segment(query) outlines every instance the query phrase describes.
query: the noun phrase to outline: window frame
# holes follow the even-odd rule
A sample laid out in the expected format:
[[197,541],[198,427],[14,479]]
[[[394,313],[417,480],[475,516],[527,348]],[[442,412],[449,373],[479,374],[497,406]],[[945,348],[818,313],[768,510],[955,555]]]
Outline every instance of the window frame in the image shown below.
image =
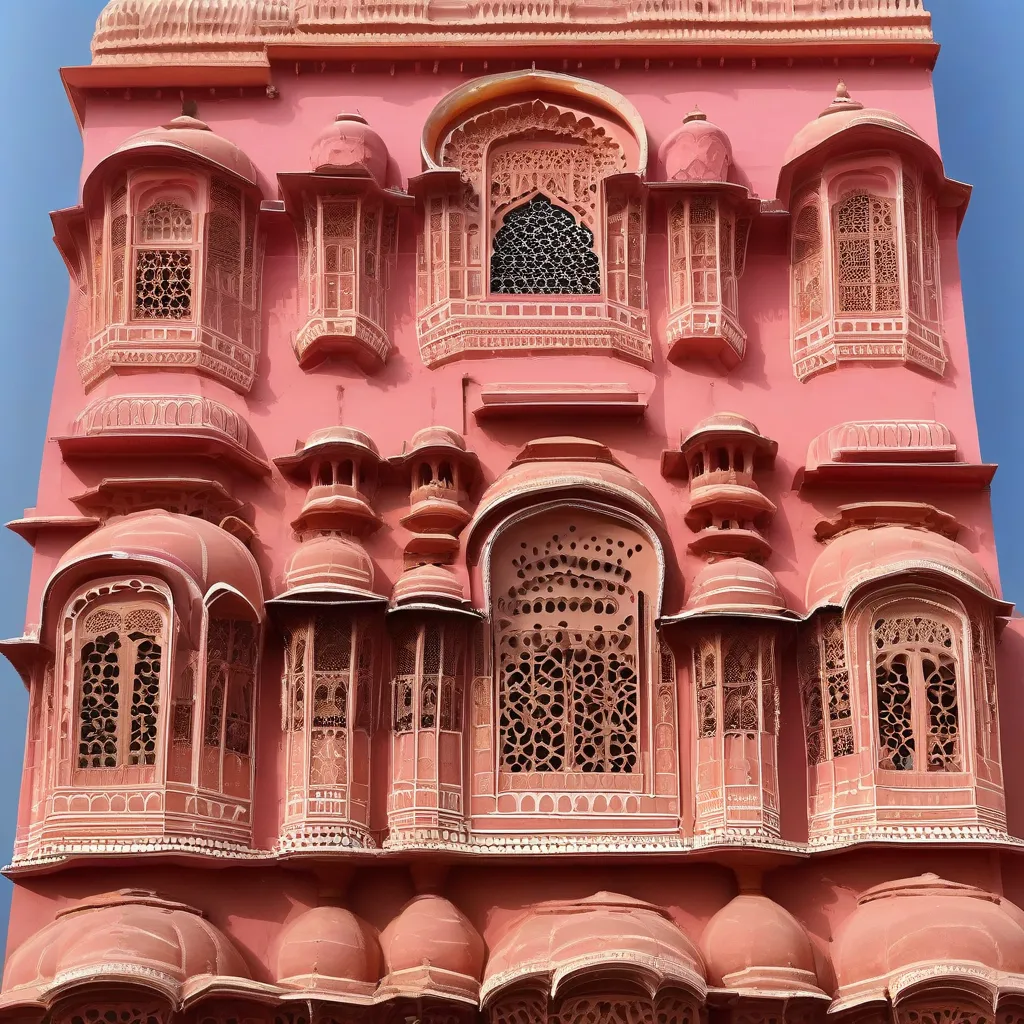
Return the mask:
[[[196,326],[202,321],[202,284],[204,269],[203,260],[206,230],[206,215],[199,197],[209,188],[209,183],[193,178],[160,179],[155,177],[136,175],[130,179],[129,214],[125,259],[124,310],[126,323],[134,326],[143,325],[172,326],[177,325]],[[188,251],[190,256],[189,314],[178,317],[162,316],[139,316],[137,303],[138,257],[141,252]],[[148,211],[160,203],[169,201],[188,209],[192,218],[192,241],[161,244],[141,241],[140,236],[141,225]]]

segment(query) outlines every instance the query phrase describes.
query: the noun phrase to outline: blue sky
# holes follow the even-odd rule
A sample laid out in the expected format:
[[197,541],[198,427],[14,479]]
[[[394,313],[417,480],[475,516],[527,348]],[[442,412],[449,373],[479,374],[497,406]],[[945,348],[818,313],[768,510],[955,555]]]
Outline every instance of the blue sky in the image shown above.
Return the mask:
[[[1000,463],[992,494],[1003,587],[1007,599],[1024,603],[1024,531],[1017,529],[1017,517],[1024,504],[1024,343],[1010,307],[1024,279],[1024,207],[1016,194],[1024,148],[1024,125],[1017,65],[1024,36],[1024,0],[926,0],[943,51],[934,79],[947,174],[977,187],[959,242],[974,385],[984,460]],[[103,0],[9,0],[3,6],[5,29],[1,40],[0,91],[5,97],[6,143],[0,151],[0,192],[6,243],[0,247],[0,349],[4,366],[0,387],[0,522],[15,518],[33,504],[67,292],[67,272],[51,240],[48,211],[75,204],[82,145],[58,75],[59,66],[88,63],[90,35]],[[6,861],[12,847],[27,704],[23,686],[5,661],[0,668],[0,861]],[[0,637],[21,635],[31,550],[19,537],[0,529]],[[0,921],[6,922],[11,887],[0,878]]]

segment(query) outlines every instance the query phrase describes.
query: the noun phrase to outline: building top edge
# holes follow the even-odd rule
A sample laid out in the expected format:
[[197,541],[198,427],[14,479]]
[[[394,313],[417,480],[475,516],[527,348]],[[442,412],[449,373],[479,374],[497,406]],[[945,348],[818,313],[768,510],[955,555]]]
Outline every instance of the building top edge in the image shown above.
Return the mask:
[[763,48],[909,48],[933,45],[931,18],[922,0],[506,0],[497,4],[481,0],[110,0],[99,16],[92,42],[93,65],[213,64],[230,66],[270,60],[276,50],[408,50],[460,44],[513,49],[540,46],[568,48],[593,47],[721,48],[732,46],[748,51]]

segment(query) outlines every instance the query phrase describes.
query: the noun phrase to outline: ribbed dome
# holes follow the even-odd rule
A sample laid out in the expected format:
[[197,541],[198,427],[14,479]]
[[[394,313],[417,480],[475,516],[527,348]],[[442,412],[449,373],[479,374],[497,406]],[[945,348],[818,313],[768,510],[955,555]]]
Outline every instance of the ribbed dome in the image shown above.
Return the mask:
[[94,171],[108,161],[130,153],[142,156],[148,162],[157,163],[156,153],[160,151],[183,154],[212,165],[237,177],[249,185],[256,185],[258,180],[256,168],[248,157],[238,146],[214,132],[206,123],[194,117],[180,116],[158,127],[143,130],[125,140]]
[[732,162],[731,144],[725,132],[707,119],[706,115],[697,109],[685,116],[681,126],[669,137],[662,150],[666,173],[669,180],[684,182],[727,182]]
[[67,909],[10,955],[6,963],[0,1009],[29,1002],[55,1000],[79,985],[94,985],[98,982],[141,986],[179,1003],[189,982],[201,976],[213,975],[215,992],[218,978],[248,979],[249,973],[241,956],[229,940],[194,908],[160,898],[150,891],[127,890],[95,897]]
[[703,999],[706,989],[703,966],[697,949],[663,908],[618,893],[600,892],[581,900],[544,902],[527,910],[493,946],[487,965],[482,995],[486,1002],[503,990],[526,981],[556,993],[559,988],[574,981],[585,984],[591,976],[607,982],[610,973],[627,977],[653,993],[663,986],[682,987]]
[[483,969],[485,949],[482,939],[465,915],[448,900],[438,895],[428,894],[415,897],[383,931],[380,940],[387,972],[381,988],[392,992],[413,995],[445,992],[475,999]]
[[717,613],[728,614],[773,615],[785,612],[786,604],[772,573],[763,566],[743,558],[722,559],[705,566],[695,577],[687,611],[709,614]]
[[943,973],[963,979],[965,973],[1024,974],[1024,933],[1018,908],[977,887],[950,882],[931,874],[881,884],[861,894],[857,908],[836,932],[832,958],[838,984],[837,1001],[883,998],[886,992],[904,987],[900,980],[927,978],[941,990]]
[[404,572],[395,585],[393,593],[393,603],[397,606],[420,602],[458,605],[466,604],[465,592],[461,582],[451,570],[439,565],[426,564],[408,569]]
[[756,989],[760,991],[819,991],[813,951],[806,931],[789,912],[763,895],[755,893],[742,893],[711,917],[700,940],[710,981],[714,985],[737,989]]
[[381,953],[377,937],[372,927],[344,908],[324,906],[310,909],[286,924],[280,933],[275,962],[275,976],[279,984],[297,989],[344,994],[371,995],[381,975]]
[[976,557],[961,545],[933,532],[901,526],[885,526],[873,529],[857,529],[841,535],[831,542],[819,556],[808,574],[806,589],[807,611],[826,604],[843,605],[856,587],[872,580],[915,571],[929,571],[944,575],[964,584],[991,599],[998,600],[993,584]]
[[363,547],[352,538],[330,535],[308,539],[292,554],[286,566],[285,581],[289,590],[300,588],[307,591],[338,592],[355,596],[374,596],[374,570],[372,562]]
[[365,118],[358,114],[342,113],[327,127],[322,131],[313,144],[310,160],[313,171],[323,174],[370,176],[381,186],[385,185],[387,174],[388,152],[385,144],[379,135],[369,127]]

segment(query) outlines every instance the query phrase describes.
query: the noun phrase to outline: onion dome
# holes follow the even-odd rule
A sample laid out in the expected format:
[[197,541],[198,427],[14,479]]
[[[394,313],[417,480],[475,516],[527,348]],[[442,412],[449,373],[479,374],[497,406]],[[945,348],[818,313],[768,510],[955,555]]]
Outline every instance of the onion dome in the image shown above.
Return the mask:
[[237,991],[238,979],[249,979],[249,972],[239,952],[222,932],[205,920],[198,910],[137,889],[101,895],[68,907],[10,955],[5,966],[0,1010],[26,1005],[49,1006],[80,988],[99,984],[139,986],[179,1006],[192,983],[201,980],[213,996],[224,982],[225,992]]
[[381,975],[381,951],[375,931],[365,922],[349,911],[339,907],[324,906],[310,909],[288,922],[281,931],[277,945],[275,975],[278,984],[290,988],[334,994],[371,996]]
[[196,118],[182,115],[161,126],[140,131],[123,142],[96,167],[89,179],[107,162],[123,159],[127,153],[138,157],[140,162],[157,163],[159,154],[194,158],[230,174],[250,186],[257,186],[258,174],[252,162],[238,146],[212,131],[209,125]]
[[666,173],[669,180],[681,182],[727,182],[732,162],[731,144],[725,132],[707,119],[706,115],[696,108],[685,116],[682,125],[667,140],[662,151]]
[[773,575],[766,567],[743,558],[735,557],[712,562],[701,570],[694,579],[691,595],[682,617],[701,615],[742,615],[762,617],[788,617],[785,600]]
[[300,545],[288,561],[285,571],[286,591],[274,600],[278,602],[317,601],[386,600],[374,590],[375,575],[373,563],[363,547],[352,538],[334,535],[310,538]]
[[113,520],[76,543],[62,556],[44,591],[44,608],[59,581],[63,591],[85,572],[95,576],[97,563],[109,563],[105,570],[121,575],[131,571],[131,563],[144,566],[166,577],[180,600],[187,603],[197,592],[204,599],[216,591],[233,592],[241,596],[260,619],[263,611],[263,591],[259,568],[243,543],[218,526],[200,518],[157,510],[148,510],[130,514]]
[[663,908],[621,894],[602,892],[578,901],[554,901],[533,906],[522,915],[492,948],[481,992],[482,1002],[490,1001],[502,991],[522,982],[542,984],[555,999],[566,986],[596,978],[607,984],[612,973],[618,976],[617,984],[630,983],[654,995],[661,987],[683,988],[702,1001],[707,993],[700,953]]
[[392,611],[424,610],[469,613],[476,616],[476,612],[470,610],[463,585],[453,571],[441,565],[425,564],[407,569],[395,584],[392,597]]
[[967,586],[996,603],[999,614],[1007,614],[1010,607],[1002,602],[990,578],[976,557],[959,543],[934,532],[902,526],[893,525],[869,529],[856,529],[834,538],[817,558],[807,577],[806,596],[808,612],[825,605],[844,606],[855,589],[869,582],[893,576],[920,573],[937,574],[957,583]]
[[749,990],[776,995],[805,994],[826,997],[819,986],[813,950],[806,931],[788,911],[760,893],[741,893],[713,916],[706,926],[701,941],[709,982],[716,986],[742,991]]
[[425,894],[414,898],[384,930],[379,937],[387,971],[379,992],[390,995],[455,997],[476,1003],[485,955],[483,940],[463,913],[445,898],[434,894]]
[[909,987],[922,992],[932,988],[943,993],[946,1003],[956,985],[996,987],[1002,984],[1017,991],[1024,977],[1024,934],[1020,910],[1003,899],[977,887],[950,882],[930,873],[916,877],[883,883],[862,893],[856,908],[839,929],[833,941],[832,960],[838,985],[833,1011],[896,993],[907,997]]
[[388,151],[381,137],[369,127],[365,118],[356,113],[340,113],[329,126],[322,131],[313,144],[310,160],[311,166],[316,173],[336,175],[369,176],[383,187],[387,177]]

